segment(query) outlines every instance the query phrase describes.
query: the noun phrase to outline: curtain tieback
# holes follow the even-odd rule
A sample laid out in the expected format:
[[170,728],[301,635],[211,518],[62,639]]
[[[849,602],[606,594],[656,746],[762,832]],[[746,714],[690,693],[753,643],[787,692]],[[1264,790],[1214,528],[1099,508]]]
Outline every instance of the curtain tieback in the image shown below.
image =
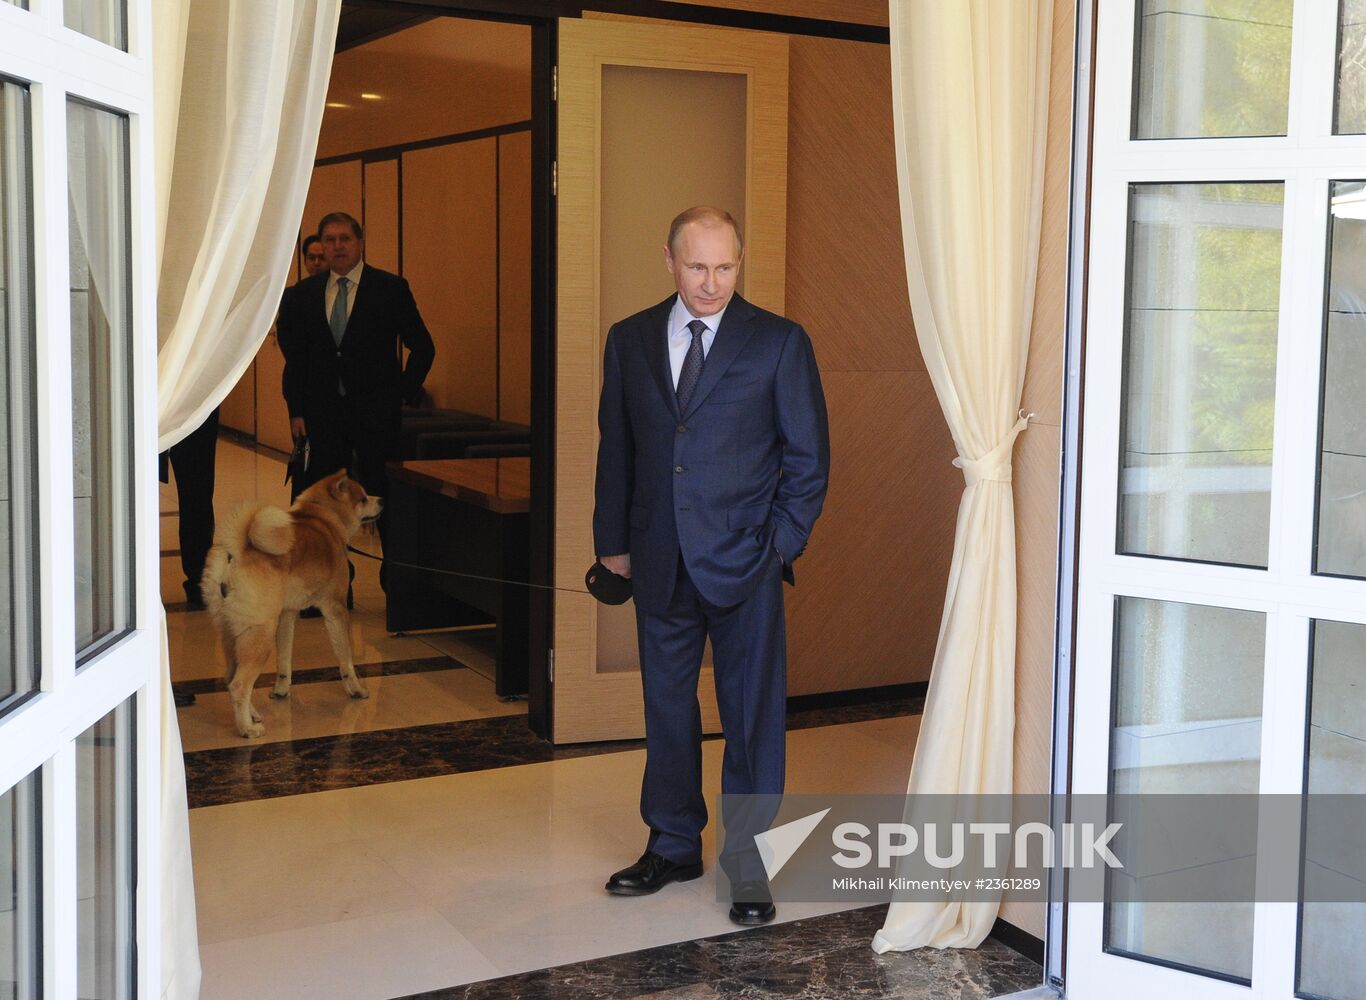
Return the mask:
[[952,464],[963,470],[966,486],[970,487],[985,481],[1007,483],[1012,483],[1012,465],[1011,458],[1014,444],[1018,436],[1027,426],[1034,414],[1021,411],[1016,423],[990,452],[978,459],[968,459],[960,455],[953,460]]

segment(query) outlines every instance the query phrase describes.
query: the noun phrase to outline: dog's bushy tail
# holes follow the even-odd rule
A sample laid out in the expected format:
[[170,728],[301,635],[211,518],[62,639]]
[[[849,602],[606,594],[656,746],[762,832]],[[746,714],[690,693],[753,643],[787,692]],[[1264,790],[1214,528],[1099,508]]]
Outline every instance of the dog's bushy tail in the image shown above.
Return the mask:
[[283,555],[289,552],[294,542],[294,525],[286,511],[274,506],[249,503],[236,508],[218,527],[215,533],[214,543],[236,559],[250,547],[270,555]]
[[286,554],[292,549],[295,539],[293,522],[285,510],[274,506],[249,503],[240,506],[217,526],[212,547],[208,555],[201,584],[203,599],[209,611],[217,617],[232,588],[233,563],[250,548],[269,555],[279,556]]
[[294,524],[286,511],[274,506],[264,506],[255,509],[247,524],[246,536],[252,547],[271,555],[284,555],[292,549],[294,542]]

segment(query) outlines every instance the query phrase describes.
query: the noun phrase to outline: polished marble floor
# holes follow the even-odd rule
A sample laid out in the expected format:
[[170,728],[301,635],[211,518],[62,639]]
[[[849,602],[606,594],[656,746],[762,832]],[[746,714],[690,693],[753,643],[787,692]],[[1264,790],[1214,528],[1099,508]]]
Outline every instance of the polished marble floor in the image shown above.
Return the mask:
[[[866,945],[880,922],[880,910],[840,911],[841,904],[784,904],[773,926],[739,932],[727,919],[711,874],[638,900],[608,896],[601,886],[609,872],[637,858],[646,836],[637,811],[643,752],[636,743],[552,749],[525,729],[525,703],[500,701],[492,691],[487,633],[389,637],[374,562],[358,559],[353,643],[373,697],[363,703],[344,698],[320,623],[301,621],[296,642],[296,682],[290,698],[278,703],[256,690],[268,735],[246,742],[232,731],[217,643],[206,614],[174,609],[182,594],[178,558],[162,560],[174,682],[197,701],[178,712],[186,745],[204,1000],[382,1000],[436,991],[432,997],[630,997],[711,998],[740,996],[986,998],[1036,985],[1040,967],[990,940],[978,951],[875,956]],[[789,791],[902,792],[919,724],[920,697],[904,691],[877,704],[795,708],[789,715]],[[222,515],[247,498],[287,503],[279,459],[221,440],[216,505]],[[721,742],[709,739],[703,749],[708,799],[718,793]],[[163,488],[162,551],[177,547],[174,490]]]
[[[710,871],[701,879],[637,899],[608,896],[601,887],[607,873],[637,857],[645,838],[636,798],[644,752],[630,751],[200,808],[191,813],[201,940],[205,971],[204,998],[383,998],[409,995],[721,935],[740,934],[727,920]],[[796,731],[790,734],[789,787],[794,793],[902,791],[919,718],[902,717]],[[944,957],[928,954],[876,957],[866,946],[876,925],[858,930],[862,950],[843,939],[840,981],[878,982],[897,969],[897,982],[925,984],[925,992],[800,992],[790,988],[805,972],[789,963],[781,977],[787,985],[770,995],[988,997],[1037,984],[1040,968],[1002,949],[1003,964],[986,961],[982,990],[940,990]],[[835,913],[848,904],[783,904],[778,915],[782,923]],[[720,743],[708,742],[703,749],[708,798],[718,793]],[[695,969],[668,983],[669,962],[644,987],[698,985]],[[836,946],[833,941],[807,950],[810,963]],[[960,958],[969,965],[987,959],[999,948],[993,942],[981,956]],[[742,995],[707,979],[716,992],[684,995]],[[472,996],[517,996],[517,992],[472,992]],[[953,964],[953,980],[975,980]],[[637,996],[609,990],[602,996]],[[715,856],[709,837],[704,856]]]
[[880,906],[815,916],[785,924],[652,948],[425,993],[404,1000],[600,1000],[623,998],[642,1000],[725,1000],[760,997],[791,997],[806,1000],[868,1000],[891,997],[909,1000],[975,1000],[1010,995],[1038,986],[1041,966],[990,938],[976,950],[926,950],[911,960],[904,954],[870,955],[867,942],[881,925],[886,909]]

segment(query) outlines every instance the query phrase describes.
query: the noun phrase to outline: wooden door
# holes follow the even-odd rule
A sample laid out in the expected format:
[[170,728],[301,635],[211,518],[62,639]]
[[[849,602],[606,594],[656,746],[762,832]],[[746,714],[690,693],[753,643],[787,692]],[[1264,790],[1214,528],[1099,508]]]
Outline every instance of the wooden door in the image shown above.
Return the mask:
[[[558,72],[558,226],[556,388],[554,685],[553,738],[556,744],[642,737],[643,708],[632,604],[606,608],[584,593],[583,574],[594,558],[591,525],[597,442],[596,414],[604,339],[612,323],[662,300],[675,289],[661,255],[670,221],[680,210],[699,203],[719,204],[737,217],[746,241],[740,293],[773,312],[783,310],[786,236],[787,37],[766,33],[605,19],[565,19],[560,22]],[[699,685],[705,729],[719,730],[711,671],[705,663]]]

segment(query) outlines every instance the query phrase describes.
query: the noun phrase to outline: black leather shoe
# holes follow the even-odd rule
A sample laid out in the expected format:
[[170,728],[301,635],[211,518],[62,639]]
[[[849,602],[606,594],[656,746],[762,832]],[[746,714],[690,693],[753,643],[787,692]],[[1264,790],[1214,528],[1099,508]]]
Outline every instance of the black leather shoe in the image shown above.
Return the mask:
[[734,884],[732,888],[733,903],[728,915],[731,921],[742,926],[755,926],[768,923],[776,918],[776,910],[768,885],[761,881],[742,881]]
[[671,882],[684,882],[699,878],[703,871],[702,862],[682,863],[673,862],[652,851],[646,851],[636,863],[613,874],[609,879],[605,887],[608,892],[619,895],[634,896],[652,894]]

